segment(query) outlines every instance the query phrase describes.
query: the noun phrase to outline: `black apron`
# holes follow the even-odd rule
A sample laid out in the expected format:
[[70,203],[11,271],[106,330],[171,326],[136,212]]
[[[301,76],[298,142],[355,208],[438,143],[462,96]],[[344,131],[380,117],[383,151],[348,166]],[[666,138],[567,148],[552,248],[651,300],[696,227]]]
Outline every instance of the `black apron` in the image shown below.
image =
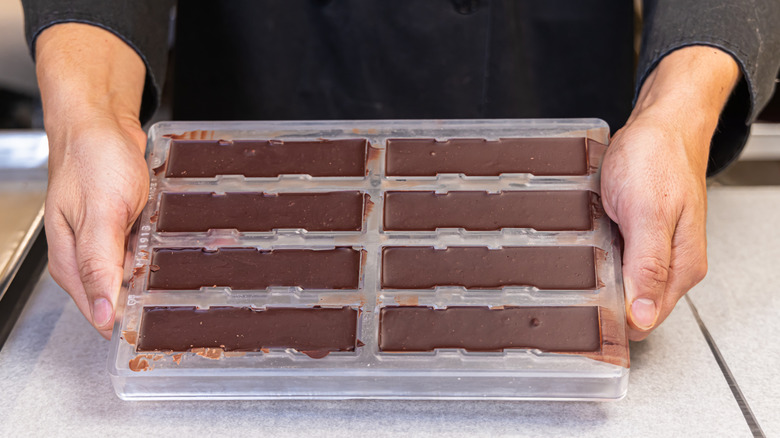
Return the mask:
[[529,0],[398,0],[390,1],[348,0],[248,1],[212,2],[187,0],[178,4],[173,70],[173,117],[179,120],[382,119],[417,118],[548,118],[597,117],[606,120],[614,131],[623,125],[631,110],[634,64],[633,5],[631,1]]

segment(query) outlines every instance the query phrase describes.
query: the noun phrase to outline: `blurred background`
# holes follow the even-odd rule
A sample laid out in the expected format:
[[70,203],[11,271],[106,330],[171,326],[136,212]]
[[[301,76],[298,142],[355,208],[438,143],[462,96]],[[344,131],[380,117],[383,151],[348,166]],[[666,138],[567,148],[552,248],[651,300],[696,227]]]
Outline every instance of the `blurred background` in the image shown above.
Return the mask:
[[31,59],[24,37],[22,8],[20,0],[0,0],[0,129],[43,129],[42,114],[38,96],[34,65]]

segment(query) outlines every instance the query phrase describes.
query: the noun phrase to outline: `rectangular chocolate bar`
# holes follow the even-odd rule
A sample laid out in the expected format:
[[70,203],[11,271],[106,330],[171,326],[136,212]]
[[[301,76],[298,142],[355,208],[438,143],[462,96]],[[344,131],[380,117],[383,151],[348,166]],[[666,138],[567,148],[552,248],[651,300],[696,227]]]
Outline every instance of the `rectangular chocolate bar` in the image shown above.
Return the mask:
[[185,352],[195,348],[219,348],[225,351],[258,351],[269,348],[292,348],[316,357],[322,357],[332,351],[355,351],[358,311],[350,307],[334,308],[279,308],[255,309],[247,307],[212,307],[205,309],[194,307],[147,307],[143,309],[136,351],[160,351]]
[[443,249],[422,246],[418,247],[384,247],[382,253],[381,287],[385,289],[432,289],[438,286],[460,286],[470,289],[499,289],[506,286],[527,286],[551,290],[588,290],[597,288],[595,257],[595,248],[591,246],[566,246],[504,247],[500,249],[490,249],[486,247],[451,247]]
[[386,192],[384,199],[384,231],[434,231],[438,228],[462,228],[473,231],[491,231],[506,228],[530,228],[539,231],[574,231],[591,230],[593,226],[592,206],[594,201],[592,192],[586,191],[505,191],[493,194],[487,192],[467,191],[455,191],[439,194],[432,191]]
[[455,306],[444,309],[412,306],[408,307],[383,307],[380,312],[379,350],[385,352],[424,352],[442,348],[453,348],[485,352],[509,349],[537,349],[548,352],[594,352],[600,350],[601,342],[599,311],[598,306],[576,307],[509,307],[493,309],[486,307],[465,307]]
[[340,140],[299,141],[263,140],[172,140],[165,172],[165,177],[213,177],[219,175],[243,175],[247,177],[275,177],[285,174],[302,174],[317,177],[363,177],[366,172],[367,148],[368,142],[364,139],[344,139]]
[[215,194],[194,192],[184,193],[162,192],[157,228],[161,232],[203,232],[213,229],[234,229],[244,232],[263,232],[278,229],[304,229],[308,231],[361,231],[363,223],[365,204],[368,198],[367,194],[357,191],[342,191],[336,192],[292,193],[267,194],[260,192]]
[[447,173],[460,173],[471,176],[497,176],[504,173],[528,173],[541,176],[558,175],[586,175],[589,169],[587,142],[592,141],[583,137],[552,137],[550,138],[507,138],[491,141],[480,139],[452,139],[441,142],[431,139],[388,139],[386,146],[386,175],[391,176],[434,176]]
[[274,286],[300,287],[304,289],[357,289],[359,285],[361,265],[361,251],[343,247],[327,250],[284,249],[260,250],[253,248],[220,248],[216,250],[197,248],[172,249],[160,248],[153,251],[150,269],[148,288],[152,289],[177,290],[197,290],[203,287],[230,287],[235,290],[263,289]]

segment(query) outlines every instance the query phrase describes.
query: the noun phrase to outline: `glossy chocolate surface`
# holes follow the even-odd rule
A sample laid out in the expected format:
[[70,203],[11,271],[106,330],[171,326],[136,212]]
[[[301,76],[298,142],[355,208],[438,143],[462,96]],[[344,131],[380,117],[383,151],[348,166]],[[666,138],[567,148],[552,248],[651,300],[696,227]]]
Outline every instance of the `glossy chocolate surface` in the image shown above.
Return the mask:
[[264,140],[172,140],[165,172],[165,177],[213,177],[219,175],[243,175],[247,177],[275,177],[285,174],[303,174],[318,177],[363,177],[366,172],[367,148],[367,139],[344,139],[342,140],[298,141]]
[[451,247],[444,249],[423,246],[419,247],[384,247],[382,254],[381,287],[387,289],[431,289],[437,286],[460,286],[470,289],[499,289],[505,286],[528,286],[551,290],[585,290],[597,288],[595,257],[595,248],[590,246],[568,246],[504,247],[500,249],[489,249],[485,247]]
[[491,141],[480,139],[455,139],[439,142],[434,139],[391,139],[387,141],[386,152],[386,175],[391,176],[433,176],[446,173],[460,173],[472,176],[497,176],[503,173],[528,173],[541,176],[562,175],[586,175],[589,170],[587,147],[587,140],[583,137],[557,137],[553,138],[514,138]]
[[225,351],[258,351],[269,348],[291,348],[319,356],[331,351],[354,351],[356,344],[358,310],[349,307],[335,308],[268,308],[264,310],[241,307],[211,307],[207,309],[192,307],[144,307],[138,338],[137,351],[163,351],[182,352],[197,348],[219,348]]
[[384,199],[384,229],[388,231],[434,231],[438,228],[462,228],[473,231],[489,231],[507,228],[530,228],[540,231],[574,231],[591,230],[593,226],[592,204],[594,195],[588,191],[559,191],[506,191],[493,194],[482,191],[455,191],[439,194],[432,191],[386,192]]
[[267,194],[260,192],[215,194],[211,193],[176,193],[166,192],[162,194],[157,225],[157,230],[161,232],[204,232],[210,229],[234,229],[244,232],[263,232],[278,229],[304,229],[308,231],[360,231],[363,225],[364,207],[368,195],[358,191],[341,191],[339,192],[295,193]]
[[432,351],[438,348],[458,348],[470,351],[500,351],[506,349],[537,349],[549,352],[592,352],[600,350],[601,341],[599,315],[599,310],[597,306],[577,307],[511,307],[492,309],[485,307],[449,307],[445,309],[412,306],[408,307],[383,307],[380,313],[380,351],[392,352],[416,351],[421,352]]
[[149,282],[149,289],[186,290],[196,290],[202,287],[230,287],[235,290],[262,289],[273,286],[296,286],[305,289],[357,289],[360,283],[361,251],[351,248],[339,247],[329,250],[282,249],[270,250],[258,250],[254,248],[221,248],[213,251],[200,248],[170,249],[163,248],[154,250],[150,267]]

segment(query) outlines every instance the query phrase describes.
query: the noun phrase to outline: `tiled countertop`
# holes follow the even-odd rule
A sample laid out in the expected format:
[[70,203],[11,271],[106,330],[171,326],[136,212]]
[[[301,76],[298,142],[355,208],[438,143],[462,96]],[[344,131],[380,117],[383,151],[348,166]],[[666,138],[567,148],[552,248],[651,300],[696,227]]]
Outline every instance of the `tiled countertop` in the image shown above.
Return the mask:
[[[441,433],[450,436],[499,435],[624,436],[751,436],[751,429],[686,300],[682,300],[667,321],[644,342],[631,344],[632,367],[628,396],[622,401],[604,403],[560,402],[432,401],[219,401],[123,402],[114,395],[105,364],[110,344],[93,331],[64,292],[45,274],[0,355],[0,380],[4,385],[0,402],[0,436],[155,434],[250,434],[280,436],[323,436],[353,434],[380,436]],[[710,192],[710,275],[690,295],[759,425],[770,436],[780,434],[777,387],[780,382],[777,334],[780,330],[780,299],[776,291],[780,262],[780,188],[713,188]]]
[[760,188],[724,187],[709,191],[708,243],[710,268],[707,278],[689,295],[758,424],[767,436],[780,436],[780,188],[770,187]]

